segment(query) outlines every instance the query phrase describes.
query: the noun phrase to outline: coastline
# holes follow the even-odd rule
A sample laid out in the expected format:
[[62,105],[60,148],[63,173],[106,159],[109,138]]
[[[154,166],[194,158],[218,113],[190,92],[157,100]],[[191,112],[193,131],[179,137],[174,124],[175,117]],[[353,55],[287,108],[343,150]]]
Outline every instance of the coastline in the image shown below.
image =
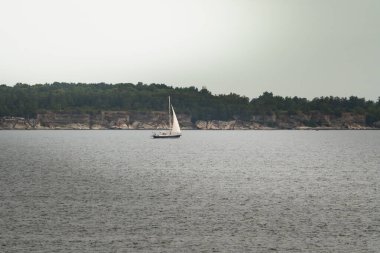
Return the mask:
[[[0,117],[0,130],[163,130],[168,128],[164,113],[157,112],[153,112],[153,117],[149,114],[144,114],[143,117],[131,117],[113,112],[110,117],[106,117],[108,113],[102,113],[103,116],[98,119],[85,114],[59,114],[51,113],[47,115],[38,115],[37,118],[28,119],[21,117]],[[270,121],[252,121],[232,120],[228,121],[214,120],[207,121],[203,120],[192,122],[190,117],[186,115],[179,115],[181,128],[184,130],[245,130],[312,130],[316,131],[323,130],[380,130],[380,126],[367,126],[364,121],[357,120],[354,116],[347,119],[349,120],[326,120],[317,126],[306,126],[302,121],[289,118],[283,118]]]

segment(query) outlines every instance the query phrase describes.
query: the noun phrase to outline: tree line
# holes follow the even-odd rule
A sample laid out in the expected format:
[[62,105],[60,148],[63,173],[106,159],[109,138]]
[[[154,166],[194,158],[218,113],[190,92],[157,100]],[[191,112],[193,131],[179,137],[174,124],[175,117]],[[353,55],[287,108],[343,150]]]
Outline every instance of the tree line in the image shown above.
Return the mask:
[[253,99],[233,93],[221,95],[214,95],[205,88],[199,89],[193,86],[189,87],[172,87],[164,84],[122,83],[115,84],[97,83],[92,84],[55,82],[51,84],[39,84],[31,85],[20,83],[13,86],[0,85],[0,116],[14,116],[34,118],[38,112],[57,111],[97,114],[102,110],[162,111],[167,109],[167,96],[170,96],[177,112],[191,115],[192,121],[201,120],[229,120],[233,119],[250,120],[253,115],[271,115],[281,113],[286,113],[290,115],[300,113],[309,113],[313,111],[318,111],[324,114],[332,114],[339,116],[345,112],[355,113],[365,115],[367,124],[371,125],[375,122],[380,120],[380,96],[377,102],[354,96],[346,98],[328,96],[316,98],[309,100],[305,98],[276,96],[269,92],[265,92],[258,97]]

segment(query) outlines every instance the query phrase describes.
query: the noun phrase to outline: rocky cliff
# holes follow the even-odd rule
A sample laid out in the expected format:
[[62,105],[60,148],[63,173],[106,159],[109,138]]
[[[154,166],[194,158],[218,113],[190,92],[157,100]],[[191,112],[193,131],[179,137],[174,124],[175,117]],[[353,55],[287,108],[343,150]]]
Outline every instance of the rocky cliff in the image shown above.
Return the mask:
[[[18,117],[4,117],[0,118],[0,129],[63,129],[67,130],[74,129],[82,130],[91,129],[168,129],[168,114],[164,112],[141,112],[119,111],[103,111],[98,114],[75,113],[61,112],[50,112],[37,114],[36,119],[29,119]],[[191,116],[180,114],[177,116],[183,129],[193,129],[193,125],[191,121]]]
[[[36,118],[29,119],[18,117],[4,117],[0,118],[0,129],[166,129],[168,126],[168,116],[166,112],[155,111],[149,112],[117,111],[103,111],[97,114],[74,113],[62,112],[50,112],[38,114]],[[192,123],[190,115],[180,114],[177,115],[179,121],[182,129],[224,130],[274,129],[373,129],[380,128],[380,122],[376,122],[373,126],[366,125],[366,119],[365,115],[349,113],[343,113],[339,116],[322,114],[319,112],[312,112],[308,114],[301,113],[290,115],[286,113],[280,113],[269,115],[253,115],[250,121],[234,120],[227,121],[213,120],[209,121],[199,120]]]

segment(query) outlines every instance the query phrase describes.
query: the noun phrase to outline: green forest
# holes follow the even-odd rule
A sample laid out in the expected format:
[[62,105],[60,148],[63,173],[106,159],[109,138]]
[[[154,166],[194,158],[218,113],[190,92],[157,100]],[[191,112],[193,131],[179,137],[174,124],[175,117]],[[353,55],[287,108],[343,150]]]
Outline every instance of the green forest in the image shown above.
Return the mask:
[[349,112],[366,115],[366,122],[369,126],[380,119],[380,96],[377,102],[354,96],[347,98],[334,97],[330,96],[315,98],[311,100],[298,97],[285,97],[277,96],[270,92],[265,92],[258,97],[251,100],[247,97],[232,93],[223,95],[214,95],[205,88],[199,89],[195,87],[172,87],[164,84],[122,83],[116,84],[96,83],[92,84],[55,82],[51,84],[39,84],[31,85],[19,83],[14,86],[0,85],[0,116],[14,116],[32,118],[38,113],[49,111],[58,111],[84,113],[97,113],[102,110],[157,111],[167,110],[167,96],[170,95],[177,112],[191,115],[193,123],[197,120],[228,120],[233,119],[250,120],[253,115],[270,115],[278,113],[286,113],[290,115],[300,113],[309,113],[313,111],[318,111],[325,114],[333,114],[337,116],[345,112]]

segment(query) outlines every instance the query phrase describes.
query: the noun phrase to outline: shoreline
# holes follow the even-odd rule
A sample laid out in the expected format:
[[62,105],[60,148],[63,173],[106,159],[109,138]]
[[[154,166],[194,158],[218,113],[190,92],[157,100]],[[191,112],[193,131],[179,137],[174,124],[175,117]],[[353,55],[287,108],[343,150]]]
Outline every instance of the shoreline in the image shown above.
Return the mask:
[[[71,114],[59,113],[40,114],[35,118],[11,117],[8,116],[0,117],[0,130],[142,130],[159,131],[168,129],[167,119],[165,113],[139,114],[130,114],[118,112],[103,112],[99,117],[95,117],[85,114]],[[226,121],[218,120],[202,120],[192,121],[190,115],[178,115],[182,130],[216,130],[214,131],[227,130],[229,131],[236,130],[312,130],[316,131],[323,130],[380,130],[380,122],[370,125],[366,124],[365,118],[354,115],[348,115],[344,118],[335,118],[324,115],[323,120],[315,121],[311,127],[306,120],[290,117],[263,119],[255,117],[248,121],[235,119]]]
[[[333,128],[324,127],[320,128],[292,128],[288,129],[282,128],[268,128],[246,129],[195,129],[197,128],[191,129],[187,128],[181,130],[185,131],[373,131],[380,130],[380,128],[374,128],[369,127],[363,128]],[[76,130],[85,131],[162,131],[168,129],[141,129],[143,128],[135,129],[125,129],[111,128],[95,129],[87,128],[89,129],[77,128],[0,128],[0,131],[21,131],[25,130],[30,131],[46,131],[44,130],[53,131],[58,131],[62,130],[67,131],[78,131]]]

